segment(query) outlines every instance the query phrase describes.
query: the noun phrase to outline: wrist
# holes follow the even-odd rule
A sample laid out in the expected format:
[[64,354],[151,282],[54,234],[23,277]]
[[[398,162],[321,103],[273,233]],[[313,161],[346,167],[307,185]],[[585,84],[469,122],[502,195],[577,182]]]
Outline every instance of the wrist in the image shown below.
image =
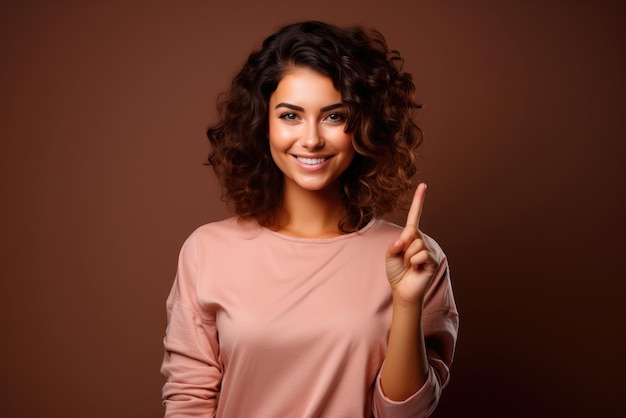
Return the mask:
[[421,314],[423,307],[423,298],[419,298],[418,300],[410,301],[398,296],[394,294],[392,296],[392,305],[394,312],[396,311],[401,312]]

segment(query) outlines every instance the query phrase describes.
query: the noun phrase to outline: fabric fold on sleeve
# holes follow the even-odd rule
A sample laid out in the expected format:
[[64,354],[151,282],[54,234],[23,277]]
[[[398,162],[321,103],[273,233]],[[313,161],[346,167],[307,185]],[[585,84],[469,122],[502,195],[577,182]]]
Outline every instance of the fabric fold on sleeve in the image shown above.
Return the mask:
[[383,393],[379,375],[377,378],[374,399],[373,410],[375,418],[419,418],[428,417],[434,410],[439,400],[442,387],[431,367],[429,367],[426,381],[420,389],[404,401],[395,401],[388,398]]
[[166,379],[162,394],[165,408],[165,417],[215,417],[222,371],[218,360],[219,348],[214,318],[201,313],[196,292],[198,251],[197,245],[192,235],[184,244],[180,254],[177,274],[167,302],[167,315],[168,323],[164,343],[165,352],[161,370]]

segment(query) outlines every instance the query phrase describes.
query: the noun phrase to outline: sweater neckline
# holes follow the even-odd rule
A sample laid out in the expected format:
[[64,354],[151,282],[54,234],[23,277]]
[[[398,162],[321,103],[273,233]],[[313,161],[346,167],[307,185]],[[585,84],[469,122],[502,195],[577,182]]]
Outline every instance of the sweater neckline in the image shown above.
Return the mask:
[[277,232],[266,227],[262,227],[262,231],[272,236],[286,241],[302,243],[323,244],[346,240],[363,234],[373,228],[377,221],[374,217],[370,222],[358,231],[327,238],[315,238],[297,237]]

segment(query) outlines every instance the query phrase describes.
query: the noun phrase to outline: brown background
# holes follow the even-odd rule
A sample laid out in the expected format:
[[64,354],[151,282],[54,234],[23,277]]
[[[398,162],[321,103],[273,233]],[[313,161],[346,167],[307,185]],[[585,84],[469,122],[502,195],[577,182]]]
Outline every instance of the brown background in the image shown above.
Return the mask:
[[198,225],[227,216],[210,169],[202,165],[208,149],[203,131],[214,116],[215,99],[251,50],[280,25],[299,19],[321,19],[340,24],[363,23],[380,29],[393,47],[401,50],[418,86],[418,100],[426,104],[419,121],[425,133],[423,178],[430,184],[422,228],[437,239],[449,254],[462,325],[452,377],[435,417],[484,416],[493,417],[624,416],[624,208],[624,132],[626,55],[624,39],[625,9],[620,1],[327,1],[160,1],[2,2],[0,9],[0,223],[1,227],[0,414],[4,417],[160,417],[160,368],[165,320],[164,301],[173,279],[178,251],[185,237]]

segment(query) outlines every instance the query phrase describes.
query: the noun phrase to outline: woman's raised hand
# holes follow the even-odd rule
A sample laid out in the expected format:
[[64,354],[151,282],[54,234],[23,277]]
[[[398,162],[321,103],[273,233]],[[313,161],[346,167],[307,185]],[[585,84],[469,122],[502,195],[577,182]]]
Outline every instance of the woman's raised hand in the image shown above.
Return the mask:
[[421,304],[440,263],[433,252],[428,246],[419,230],[419,223],[426,191],[426,184],[420,183],[416,190],[407,217],[406,225],[399,238],[389,245],[386,255],[386,266],[387,276],[392,288],[394,301],[412,304]]

